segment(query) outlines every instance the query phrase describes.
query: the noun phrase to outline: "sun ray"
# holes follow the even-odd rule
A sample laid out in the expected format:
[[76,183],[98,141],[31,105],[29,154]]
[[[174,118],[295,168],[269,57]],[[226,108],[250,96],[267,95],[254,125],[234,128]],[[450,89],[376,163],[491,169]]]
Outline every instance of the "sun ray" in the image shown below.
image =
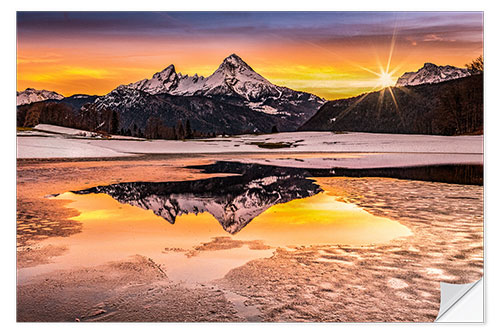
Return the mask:
[[350,105],[335,118],[338,120],[342,118],[347,114],[356,106],[364,100],[369,94],[364,94],[355,101],[355,102]]
[[388,72],[390,67],[391,62],[394,49],[395,45],[396,38],[397,32],[397,21],[396,19],[393,32],[392,37],[391,43],[388,60],[386,68],[386,72]]
[[377,120],[378,118],[379,120],[382,107],[383,101],[384,103],[384,98],[385,92],[387,88],[383,88],[379,93],[379,95],[377,103]]
[[379,73],[378,74],[385,72],[384,71],[382,64],[379,63]]
[[[391,88],[394,84],[394,80],[393,75],[401,68],[403,64],[399,64],[391,69],[392,60],[396,46],[398,23],[397,17],[396,17],[392,34],[387,61],[385,69],[380,61],[378,54],[375,55],[377,65],[379,72],[377,72],[371,69],[356,63],[339,53],[311,41],[306,41],[304,42],[316,48],[340,58],[354,66],[378,77],[377,84],[373,86],[373,90],[380,89],[377,105],[377,118],[380,117],[385,91],[388,88],[395,105],[397,113],[401,120],[403,122],[396,96]],[[353,109],[366,98],[368,94],[364,94],[340,113],[337,119],[341,118],[348,114]]]
[[389,91],[391,95],[396,108],[396,111],[400,119],[404,127],[405,125],[405,124],[398,104],[395,96],[391,87],[388,87]]
[[380,74],[376,72],[365,67],[358,64],[355,64],[355,66],[366,71],[375,75],[376,75]]
[[326,52],[334,55],[345,61],[351,65],[366,71],[372,74],[376,75],[380,74],[370,69],[358,64],[354,62],[348,58],[340,54],[313,42],[309,41],[303,41],[303,42],[322,50]]
[[421,95],[411,90],[406,87],[402,86],[399,87],[399,91],[400,90],[404,93],[415,98],[417,98],[421,99],[422,97]]
[[[396,97],[392,90],[391,86],[394,84],[394,80],[392,76],[399,69],[401,64],[390,70],[392,58],[394,52],[397,32],[397,21],[396,21],[393,32],[386,68],[384,69],[377,55],[376,58],[377,64],[379,69],[379,73],[358,64],[352,64],[357,67],[377,76],[378,78],[377,83],[379,83],[372,88],[374,89],[381,88],[377,102],[377,119],[379,119],[381,112],[386,89],[389,89],[390,94],[396,108],[396,112],[404,126],[404,121],[402,117]],[[364,94],[337,116],[337,120],[342,118],[346,115],[367,97],[369,94]]]

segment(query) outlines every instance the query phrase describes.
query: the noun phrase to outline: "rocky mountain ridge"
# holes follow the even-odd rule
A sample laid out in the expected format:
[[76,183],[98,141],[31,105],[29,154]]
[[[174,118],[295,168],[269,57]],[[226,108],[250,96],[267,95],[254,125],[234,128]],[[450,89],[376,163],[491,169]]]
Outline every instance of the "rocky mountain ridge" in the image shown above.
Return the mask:
[[424,66],[415,72],[408,72],[404,73],[401,77],[399,77],[396,83],[396,87],[408,86],[412,86],[424,84],[432,84],[456,79],[472,75],[467,68],[460,68],[448,65],[444,66],[439,66],[432,63],[425,63]]
[[17,97],[17,105],[23,105],[46,100],[60,100],[64,98],[64,96],[53,91],[43,90],[39,90],[32,88],[28,88],[23,91],[18,91],[16,95]]

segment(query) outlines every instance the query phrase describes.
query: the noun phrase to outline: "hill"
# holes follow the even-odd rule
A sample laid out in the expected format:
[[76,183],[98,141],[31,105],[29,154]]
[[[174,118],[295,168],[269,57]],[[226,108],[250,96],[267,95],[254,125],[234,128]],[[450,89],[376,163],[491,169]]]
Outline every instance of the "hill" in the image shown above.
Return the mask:
[[472,134],[483,133],[483,74],[478,74],[444,82],[402,87],[392,87],[351,98],[332,101],[325,103],[312,118],[298,129],[304,131],[347,131],[389,133],[449,135]]

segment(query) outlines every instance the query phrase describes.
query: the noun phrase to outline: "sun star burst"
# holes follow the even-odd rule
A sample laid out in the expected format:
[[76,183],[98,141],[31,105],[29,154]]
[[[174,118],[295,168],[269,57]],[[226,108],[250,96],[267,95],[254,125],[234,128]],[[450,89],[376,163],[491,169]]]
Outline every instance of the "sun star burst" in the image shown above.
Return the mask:
[[377,81],[378,87],[385,88],[393,85],[394,83],[394,79],[392,76],[393,73],[391,72],[382,71],[381,73],[377,74],[378,77]]

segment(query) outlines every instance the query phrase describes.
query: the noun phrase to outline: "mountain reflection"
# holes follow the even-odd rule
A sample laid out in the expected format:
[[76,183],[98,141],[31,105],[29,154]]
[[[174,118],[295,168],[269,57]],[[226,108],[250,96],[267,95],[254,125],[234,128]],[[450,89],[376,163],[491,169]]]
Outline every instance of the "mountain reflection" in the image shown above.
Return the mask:
[[[291,168],[285,168],[252,164],[228,163],[218,162],[218,172],[227,172],[236,173],[240,175],[213,178],[191,181],[159,182],[133,182],[113,184],[105,186],[99,186],[79,191],[72,191],[76,194],[104,193],[109,195],[119,202],[128,204],[152,211],[173,225],[179,215],[192,213],[196,214],[206,212],[214,216],[228,233],[234,234],[238,232],[256,217],[274,205],[312,196],[322,191],[320,187],[307,177],[312,176],[308,171]],[[207,167],[206,171],[210,172],[213,167]]]
[[482,185],[483,179],[482,175],[483,169],[482,165],[435,165],[400,168],[353,169],[338,168],[332,169],[307,169],[280,167],[266,165],[219,161],[211,165],[195,166],[189,168],[200,169],[206,173],[230,173],[238,175],[191,181],[159,182],[129,182],[95,187],[79,191],[72,191],[76,194],[106,193],[119,202],[150,210],[173,225],[179,215],[192,213],[196,214],[207,212],[216,218],[227,233],[235,234],[255,218],[274,205],[312,196],[323,191],[310,177],[384,177],[453,183]]

